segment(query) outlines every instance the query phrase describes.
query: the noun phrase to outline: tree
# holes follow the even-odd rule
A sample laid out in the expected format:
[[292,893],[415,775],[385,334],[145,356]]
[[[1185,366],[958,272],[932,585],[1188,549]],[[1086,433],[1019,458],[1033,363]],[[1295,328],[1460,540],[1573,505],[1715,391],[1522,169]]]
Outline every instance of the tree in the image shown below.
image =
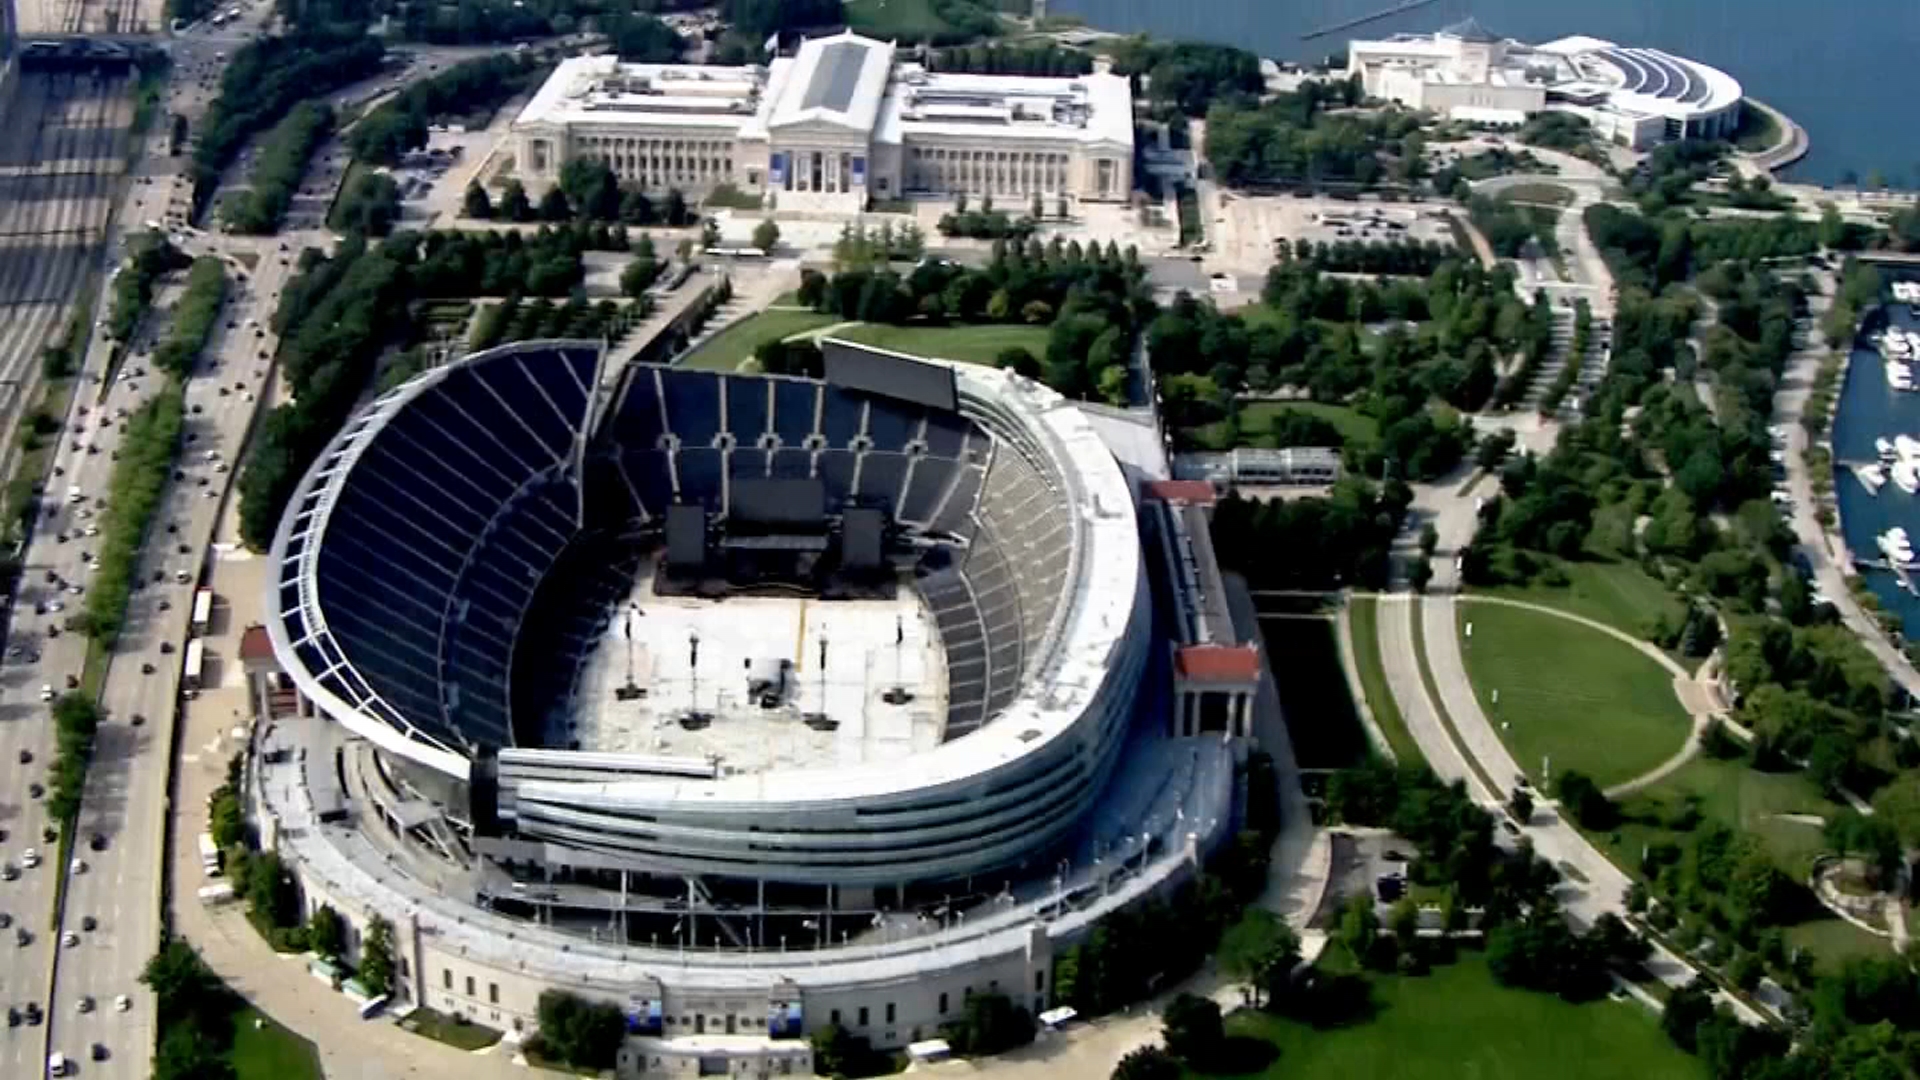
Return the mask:
[[606,1069],[614,1066],[619,1048],[625,1037],[625,1020],[618,1005],[608,1002],[594,1002],[564,991],[548,989],[539,996],[537,1008],[539,1039],[546,1053],[564,1063],[594,1069]]
[[358,231],[370,236],[386,236],[401,214],[401,193],[396,181],[386,173],[368,172],[360,174],[341,196],[334,212],[334,223],[344,232]]
[[1282,919],[1263,908],[1249,908],[1223,937],[1217,953],[1221,970],[1242,986],[1249,1005],[1257,1008],[1277,990],[1283,989],[1300,959],[1300,944],[1298,936]]
[[1617,820],[1618,809],[1591,778],[1576,770],[1568,770],[1561,773],[1556,782],[1556,793],[1562,805],[1567,807],[1577,822],[1584,828],[1599,831],[1611,828]]
[[1379,924],[1372,897],[1362,892],[1350,898],[1343,906],[1338,925],[1337,936],[1342,945],[1356,958],[1363,962],[1372,951],[1379,936]]
[[1437,530],[1432,523],[1428,522],[1422,527],[1418,542],[1419,549],[1423,555],[1430,557],[1435,553],[1439,539]]
[[780,238],[780,230],[776,222],[770,218],[762,221],[754,229],[752,235],[752,246],[764,252],[772,252],[778,245]]
[[880,1075],[891,1071],[891,1063],[886,1055],[876,1053],[866,1038],[855,1035],[838,1025],[831,1023],[811,1034],[810,1041],[814,1055],[813,1067],[816,1075],[836,1077],[855,1077]]
[[1017,1006],[1003,993],[975,993],[967,1001],[962,1019],[946,1027],[947,1038],[955,1052],[963,1056],[984,1056],[997,1054],[1032,1041],[1034,1030],[1032,1017],[1023,1009]]
[[477,182],[471,180],[466,188],[463,200],[463,212],[466,217],[482,220],[492,219],[494,213],[494,206],[491,198],[485,188]]
[[690,223],[691,217],[685,196],[677,188],[669,189],[664,212],[664,220],[669,226],[680,227]]
[[500,214],[509,221],[522,222],[533,220],[534,210],[524,187],[517,178],[508,181],[499,206]]
[[643,295],[648,287],[659,277],[661,266],[657,261],[650,257],[643,255],[634,258],[623,271],[620,284],[623,295],[633,298],[637,298]]
[[1180,1080],[1184,1074],[1180,1059],[1166,1049],[1156,1045],[1148,1045],[1130,1051],[1120,1059],[1111,1075],[1111,1080]]
[[1410,586],[1418,593],[1424,593],[1432,580],[1434,573],[1431,558],[1423,554],[1413,562],[1409,570],[1408,578]]
[[336,958],[344,953],[346,942],[346,928],[344,922],[336,911],[329,906],[323,904],[314,909],[308,919],[306,940],[308,948],[324,958]]
[[720,246],[722,237],[717,221],[708,218],[702,223],[700,245],[703,250],[711,250]]
[[1220,1006],[1211,999],[1184,992],[1176,996],[1167,1006],[1163,1015],[1163,1039],[1170,1054],[1196,1069],[1217,1058],[1226,1039]]
[[393,944],[393,926],[385,917],[375,916],[369,921],[362,943],[358,975],[362,983],[375,993],[392,993],[396,968]]
[[562,166],[557,185],[570,205],[584,218],[600,221],[612,221],[619,217],[622,195],[618,182],[609,165],[600,160],[588,158],[573,158]]
[[291,875],[286,869],[277,852],[258,852],[246,861],[245,881],[247,898],[253,914],[271,927],[290,927],[297,923],[297,892]]
[[1715,1010],[1710,985],[1706,979],[1698,977],[1671,993],[1661,1019],[1663,1029],[1674,1044],[1689,1052],[1697,1052],[1697,1036],[1701,1025],[1713,1017]]
[[1888,823],[1894,827],[1904,843],[1910,846],[1920,846],[1920,774],[1909,772],[1902,774],[1877,792],[1872,801],[1875,817]]
[[1527,788],[1521,787],[1516,787],[1512,790],[1508,803],[1508,807],[1515,820],[1524,825],[1530,821],[1534,810],[1534,803],[1532,797]]
[[548,188],[538,204],[538,216],[541,220],[554,223],[565,222],[573,216],[573,208],[564,190],[557,184]]
[[217,846],[223,850],[236,846],[244,841],[244,820],[238,796],[231,787],[222,786],[209,797],[209,829]]
[[1008,346],[1000,351],[995,358],[996,366],[1027,378],[1040,379],[1042,370],[1040,360],[1029,350],[1020,346]]

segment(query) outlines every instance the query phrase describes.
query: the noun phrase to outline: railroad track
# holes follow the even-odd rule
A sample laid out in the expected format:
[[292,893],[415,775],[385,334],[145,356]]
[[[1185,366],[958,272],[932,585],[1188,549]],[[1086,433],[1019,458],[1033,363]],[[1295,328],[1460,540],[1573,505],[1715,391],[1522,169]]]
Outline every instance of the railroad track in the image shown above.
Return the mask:
[[40,167],[14,180],[19,195],[0,204],[0,308],[0,477],[11,469],[18,443],[14,433],[26,403],[32,401],[40,383],[42,350],[59,339],[100,255],[100,241],[125,154],[124,129],[131,116],[124,77],[100,78],[81,71],[23,74],[19,99],[8,117],[34,124],[24,155]]

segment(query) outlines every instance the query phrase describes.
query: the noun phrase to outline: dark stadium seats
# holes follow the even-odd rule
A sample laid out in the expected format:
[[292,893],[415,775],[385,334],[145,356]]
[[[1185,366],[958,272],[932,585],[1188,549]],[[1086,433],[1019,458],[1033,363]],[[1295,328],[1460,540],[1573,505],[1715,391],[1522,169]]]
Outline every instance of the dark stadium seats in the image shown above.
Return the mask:
[[774,391],[774,414],[772,418],[772,430],[780,437],[782,446],[790,448],[803,447],[810,435],[814,434],[819,395],[821,388],[818,384],[796,380],[772,380]]
[[726,410],[727,430],[734,435],[740,445],[750,446],[756,444],[760,437],[768,431],[769,410],[768,397],[772,385],[766,380],[744,380],[728,379],[727,384],[727,406]]
[[[326,501],[325,528],[314,565],[319,613],[332,635],[296,645],[354,706],[454,748],[564,740],[567,708],[584,662],[600,646],[675,503],[700,503],[725,529],[736,487],[744,509],[769,480],[810,481],[832,517],[854,506],[884,508],[899,532],[937,534],[949,561],[917,581],[948,655],[946,739],[977,730],[1012,702],[1045,639],[1072,568],[1074,521],[1041,455],[1000,444],[968,417],[808,380],[632,365],[595,415],[596,351],[529,343],[477,355],[378,403],[366,435],[341,444],[359,454]],[[523,661],[516,649],[521,641],[538,643]],[[292,626],[299,603],[282,600]]]

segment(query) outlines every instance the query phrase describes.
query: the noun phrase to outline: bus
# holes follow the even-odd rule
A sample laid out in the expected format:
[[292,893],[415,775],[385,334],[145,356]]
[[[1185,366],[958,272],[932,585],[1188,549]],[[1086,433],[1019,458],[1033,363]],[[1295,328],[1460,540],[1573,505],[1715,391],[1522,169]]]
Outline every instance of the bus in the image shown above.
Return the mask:
[[214,597],[213,591],[209,588],[201,588],[196,593],[192,610],[191,630],[196,635],[205,634],[208,628]]
[[204,649],[204,639],[196,638],[188,642],[185,652],[181,683],[182,691],[190,698],[200,690]]

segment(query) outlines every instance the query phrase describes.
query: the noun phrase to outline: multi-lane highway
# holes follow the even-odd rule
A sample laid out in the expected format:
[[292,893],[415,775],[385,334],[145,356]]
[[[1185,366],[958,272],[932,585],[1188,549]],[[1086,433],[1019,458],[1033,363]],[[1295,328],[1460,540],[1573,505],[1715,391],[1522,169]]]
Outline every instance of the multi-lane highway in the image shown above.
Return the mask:
[[[269,319],[288,270],[273,253],[273,243],[217,240],[199,232],[174,232],[174,241],[191,255],[220,254],[229,272],[227,303],[186,389],[185,445],[148,534],[120,637],[109,660],[101,705],[105,717],[84,794],[59,922],[61,942],[53,946],[44,1043],[37,1052],[61,1051],[93,1077],[146,1077],[155,1040],[152,998],[138,980],[160,939],[159,897],[172,731],[193,590],[251,417],[260,404],[273,347]],[[159,313],[109,383],[104,369],[110,352],[97,337],[87,357],[83,399],[75,404],[51,493],[60,503],[31,541],[29,578],[52,566],[63,580],[84,582],[91,503],[66,503],[68,484],[94,497],[106,490],[124,411],[130,414],[164,385],[143,359],[149,345],[168,328]],[[138,159],[121,219],[129,233],[181,205],[187,192],[176,159],[167,158],[163,134]],[[174,53],[179,84],[167,105],[197,121],[209,95],[195,80],[218,66],[212,54],[225,40],[190,40]],[[76,634],[48,640],[45,660],[78,674],[81,642]],[[169,289],[156,299],[155,312],[163,311],[177,295]]]
[[[77,943],[61,949],[51,997],[49,1045],[81,1060],[95,1055],[94,1044],[105,1046],[109,1059],[91,1066],[88,1076],[144,1077],[154,1039],[150,999],[138,984],[140,970],[159,942],[158,884],[162,866],[170,744],[192,597],[247,424],[263,391],[273,341],[266,328],[286,271],[275,259],[262,259],[256,276],[231,284],[226,312],[187,387],[186,442],[141,556],[136,591],[110,662],[102,703],[105,717],[78,824],[77,864],[70,866],[62,922]],[[161,385],[150,374],[116,381],[103,406],[111,417],[122,407],[133,410]],[[119,994],[129,995],[131,1008],[123,1016],[114,1007]],[[83,485],[105,480],[102,472],[85,477]],[[110,450],[88,460],[97,465]]]
[[[99,80],[88,73],[27,73],[0,129],[0,447],[0,460],[10,464],[18,443],[17,422],[39,376],[41,351],[62,333],[91,262],[97,259],[132,111],[123,80]],[[60,593],[45,578],[50,553],[29,550],[20,598],[11,613],[7,653],[0,671],[0,759],[9,773],[0,790],[0,913],[8,924],[0,930],[0,1006],[8,1009],[9,1027],[0,1038],[0,1075],[33,1076],[44,1070],[43,1026],[33,1023],[37,1011],[46,1009],[54,946],[50,917],[57,876],[44,801],[45,770],[53,752],[52,728],[41,688],[64,689],[65,675],[78,672],[77,638],[48,639],[46,627],[66,617],[48,608],[56,602],[71,612],[84,598]],[[34,848],[37,866],[27,867],[27,848]],[[61,433],[63,457],[71,441]]]

